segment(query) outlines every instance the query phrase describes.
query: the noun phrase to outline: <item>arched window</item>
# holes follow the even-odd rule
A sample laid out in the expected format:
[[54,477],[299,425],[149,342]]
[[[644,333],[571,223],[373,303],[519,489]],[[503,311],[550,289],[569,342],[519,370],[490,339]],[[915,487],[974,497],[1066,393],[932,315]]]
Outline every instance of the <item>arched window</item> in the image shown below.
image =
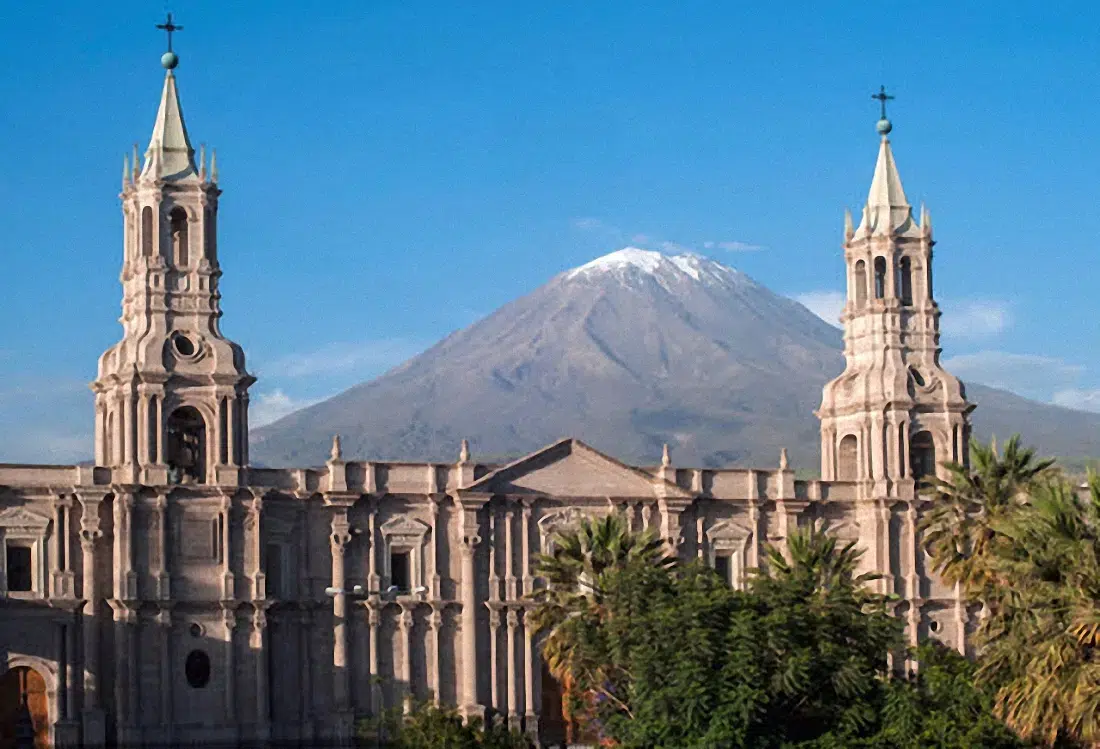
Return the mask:
[[189,261],[188,221],[186,212],[181,208],[177,207],[170,213],[170,227],[173,256],[178,267],[188,267]]
[[876,299],[883,299],[885,295],[886,263],[885,258],[881,257],[875,258],[874,265],[874,295]]
[[208,207],[205,212],[205,219],[204,223],[205,231],[205,256],[213,263],[216,259],[216,245],[217,233],[216,229],[217,211]]
[[912,285],[912,277],[911,260],[907,257],[903,257],[899,262],[898,284],[899,294],[903,305],[911,305],[913,300]]
[[147,206],[142,209],[141,220],[141,238],[142,256],[147,257],[152,257],[154,245],[153,238],[154,225],[153,218],[153,212],[151,207]]
[[934,442],[931,433],[927,431],[922,431],[913,435],[910,440],[910,465],[912,478],[918,481],[927,476],[934,476],[936,469],[936,459]]
[[838,446],[837,455],[837,479],[843,481],[853,481],[858,479],[858,441],[856,436],[849,434],[842,438]]
[[169,483],[177,484],[201,484],[206,482],[206,425],[202,416],[195,407],[186,406],[176,410],[168,417],[166,433],[167,439],[166,459]]
[[867,297],[867,277],[865,261],[859,260],[855,266],[854,278],[855,290],[855,300],[857,308],[864,308]]

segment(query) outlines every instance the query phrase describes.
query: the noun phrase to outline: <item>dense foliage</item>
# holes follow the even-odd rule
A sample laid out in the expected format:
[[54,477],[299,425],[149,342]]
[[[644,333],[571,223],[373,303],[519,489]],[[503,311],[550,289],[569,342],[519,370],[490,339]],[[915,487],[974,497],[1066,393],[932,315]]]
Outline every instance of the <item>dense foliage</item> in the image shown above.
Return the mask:
[[416,704],[407,715],[400,708],[386,712],[377,719],[361,721],[358,727],[359,745],[365,749],[376,747],[387,749],[529,749],[533,746],[527,737],[499,725],[486,726],[479,720],[465,721],[456,711],[427,704]]
[[967,599],[982,605],[985,614],[976,634],[980,655],[976,679],[984,687],[995,690],[994,712],[1018,733],[1052,747],[1072,742],[1100,744],[1100,478],[1092,475],[1083,493],[1052,469],[1049,461],[1035,461],[1031,450],[1021,450],[1015,437],[1000,455],[994,446],[972,446],[973,467],[948,465],[949,479],[935,482],[927,491],[935,509],[924,522],[925,539],[936,566],[948,578],[960,581]]

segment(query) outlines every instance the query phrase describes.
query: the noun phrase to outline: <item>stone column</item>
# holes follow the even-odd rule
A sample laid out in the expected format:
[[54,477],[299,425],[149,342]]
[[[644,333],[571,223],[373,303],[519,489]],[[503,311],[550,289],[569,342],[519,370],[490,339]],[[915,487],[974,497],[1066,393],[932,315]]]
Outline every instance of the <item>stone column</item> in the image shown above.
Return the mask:
[[461,541],[462,571],[461,578],[462,600],[462,677],[460,697],[463,711],[468,717],[477,716],[482,717],[484,712],[478,701],[477,676],[477,622],[476,565],[476,552],[482,538],[477,534],[476,521],[465,524]]
[[526,498],[522,500],[521,546],[522,568],[522,589],[525,596],[531,594],[533,587],[533,577],[531,573],[530,544],[530,525],[532,516],[533,500]]
[[160,685],[160,721],[164,732],[163,739],[168,746],[172,744],[171,728],[173,721],[173,672],[171,667],[172,657],[172,627],[171,602],[161,601],[156,618],[157,625],[160,630],[160,662],[159,669]]
[[372,501],[369,508],[368,515],[368,535],[369,539],[367,551],[368,563],[368,589],[372,591],[376,591],[380,590],[381,580],[378,570],[377,558],[379,545],[376,543],[377,529],[376,531],[377,507],[377,501]]
[[235,580],[231,564],[231,533],[232,511],[232,495],[223,495],[219,513],[220,533],[220,559],[222,570],[222,600],[228,601],[236,599],[235,590]]
[[154,596],[159,601],[166,601],[171,599],[167,557],[169,549],[167,498],[164,494],[158,494],[154,500],[152,520],[149,530],[150,541],[149,546],[150,550],[155,550],[155,562],[152,569],[155,589]]
[[137,596],[137,576],[133,569],[133,549],[132,545],[134,494],[128,491],[116,491],[113,504],[114,513],[113,544],[115,575],[115,585],[114,598],[125,601],[135,600]]
[[330,542],[332,557],[332,585],[338,592],[333,598],[334,647],[333,652],[334,680],[333,690],[334,704],[337,711],[343,712],[349,709],[350,675],[347,660],[348,637],[347,620],[347,605],[345,565],[345,555],[346,549],[352,538],[346,508],[335,512],[331,522]]
[[378,681],[380,656],[379,648],[380,612],[377,604],[372,601],[367,607],[370,643],[370,682],[369,709],[371,714],[376,716],[380,714],[382,710],[381,689]]
[[236,610],[227,602],[223,610],[223,619],[225,642],[225,696],[224,707],[225,711],[224,722],[228,724],[235,724],[237,720],[235,690],[236,674],[234,637],[237,624]]
[[442,625],[442,611],[439,605],[433,604],[429,622],[431,630],[429,636],[429,640],[431,648],[429,664],[431,684],[434,704],[438,706],[441,702],[440,692],[441,688],[441,671],[440,644]]
[[269,645],[267,634],[267,619],[266,612],[263,606],[255,607],[252,619],[251,648],[255,658],[255,668],[256,690],[255,699],[257,718],[257,734],[255,738],[262,742],[267,740],[270,735],[270,723],[271,713],[269,701],[270,697],[268,689],[269,685],[268,663]]
[[311,611],[308,607],[311,603],[303,601],[298,623],[300,666],[300,681],[301,693],[300,698],[299,739],[304,742],[312,741],[314,736],[313,725],[313,702],[312,673],[313,662],[311,644],[312,625],[314,618]]
[[262,600],[266,598],[266,578],[263,567],[263,543],[262,520],[263,496],[256,496],[251,501],[245,527],[248,537],[251,559],[251,567],[250,574],[252,586],[252,600]]
[[51,577],[50,596],[54,598],[70,599],[75,597],[74,580],[72,569],[71,550],[69,542],[71,530],[72,507],[73,503],[71,497],[62,495],[53,499],[54,519],[54,527],[50,545],[51,559]]
[[102,497],[80,496],[82,510],[80,540],[82,553],[82,591],[84,618],[82,623],[84,672],[84,708],[91,710],[97,709],[99,705],[97,686],[100,680],[99,665],[99,637],[97,611],[98,597],[95,552],[96,543],[103,535],[100,525],[99,510]]
[[684,541],[681,526],[681,513],[691,504],[691,500],[676,498],[664,498],[659,500],[659,508],[661,515],[661,531],[666,543],[668,553],[675,557],[679,556],[680,547]]
[[249,397],[247,393],[241,393],[239,397],[240,407],[240,436],[239,436],[241,455],[241,465],[246,467],[249,463],[249,442],[248,413]]
[[125,601],[114,598],[109,602],[113,611],[114,641],[114,708],[118,726],[119,740],[120,745],[133,745],[139,738],[140,709],[136,639],[137,612]]
[[506,651],[508,660],[506,671],[507,688],[506,703],[509,725],[516,725],[518,717],[516,709],[518,682],[516,670],[515,646],[516,642],[516,629],[519,622],[517,609],[509,607],[507,611],[507,647]]
[[398,622],[402,638],[403,660],[401,667],[401,678],[404,684],[402,692],[403,696],[402,706],[405,713],[410,713],[412,706],[413,689],[412,676],[413,617],[412,607],[416,604],[406,605],[402,603]]
[[529,735],[537,736],[538,730],[538,713],[535,700],[534,674],[539,670],[537,650],[534,646],[534,635],[531,609],[526,608],[524,618],[524,659],[525,693],[525,710],[524,729]]
[[432,572],[429,595],[430,600],[438,600],[442,598],[441,587],[441,579],[438,566],[438,526],[439,500],[433,496],[429,498],[431,512],[430,531],[431,536],[429,550],[429,561]]
[[513,516],[512,507],[506,502],[504,506],[505,517],[505,590],[508,602],[516,600],[517,594],[517,581],[514,574],[513,533]]
[[499,698],[498,671],[499,673],[498,658],[499,630],[501,622],[500,617],[500,611],[497,604],[492,606],[489,610],[490,646],[490,674],[491,680],[488,707],[492,710],[497,711],[500,703]]

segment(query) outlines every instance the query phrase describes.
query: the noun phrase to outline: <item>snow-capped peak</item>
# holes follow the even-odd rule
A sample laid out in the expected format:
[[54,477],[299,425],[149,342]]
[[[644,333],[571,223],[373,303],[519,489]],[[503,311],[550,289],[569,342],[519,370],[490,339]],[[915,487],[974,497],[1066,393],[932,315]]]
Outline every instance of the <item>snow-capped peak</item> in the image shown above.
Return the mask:
[[747,280],[746,276],[736,270],[703,256],[692,253],[665,255],[660,252],[633,247],[627,247],[598,258],[565,273],[565,280],[610,274],[624,278],[631,271],[655,277],[658,282],[680,277],[687,277],[697,282],[707,281],[725,283],[735,280]]

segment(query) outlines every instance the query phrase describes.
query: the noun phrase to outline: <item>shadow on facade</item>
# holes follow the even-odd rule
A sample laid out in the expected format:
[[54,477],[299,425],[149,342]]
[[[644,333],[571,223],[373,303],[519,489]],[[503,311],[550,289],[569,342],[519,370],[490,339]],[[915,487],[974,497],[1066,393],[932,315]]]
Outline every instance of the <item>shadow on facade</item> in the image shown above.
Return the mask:
[[[335,667],[332,662],[333,620],[331,600],[304,605],[275,604],[263,610],[248,604],[227,606],[190,603],[165,610],[148,603],[119,615],[110,601],[102,601],[95,621],[79,612],[79,601],[67,606],[48,606],[41,602],[0,597],[0,749],[16,749],[16,708],[26,695],[35,732],[35,747],[313,747],[354,745],[356,722],[386,709],[400,708],[409,692],[407,683],[389,674],[390,663],[381,663],[380,674],[372,678],[361,662],[368,659],[357,636],[350,637],[348,667]],[[367,615],[357,606],[348,619]],[[377,742],[357,742],[370,748]],[[95,643],[94,653],[84,643]]]

